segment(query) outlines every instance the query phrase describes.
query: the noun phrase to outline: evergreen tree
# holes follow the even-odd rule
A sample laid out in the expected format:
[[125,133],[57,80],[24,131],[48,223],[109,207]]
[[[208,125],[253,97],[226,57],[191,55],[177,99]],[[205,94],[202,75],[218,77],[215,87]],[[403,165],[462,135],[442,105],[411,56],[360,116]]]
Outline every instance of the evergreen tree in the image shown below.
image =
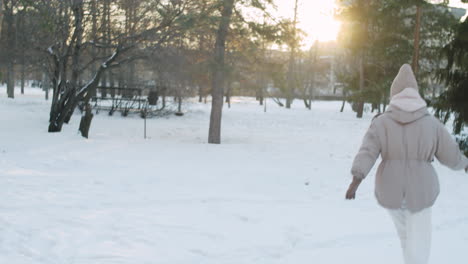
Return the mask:
[[468,154],[468,140],[467,133],[463,134],[463,129],[468,123],[468,20],[466,20],[458,26],[454,40],[444,48],[443,53],[447,61],[447,65],[439,71],[439,76],[448,89],[440,95],[435,104],[436,111],[436,115],[446,123],[453,115],[454,127],[454,133],[460,135],[459,142],[464,149],[466,154]]

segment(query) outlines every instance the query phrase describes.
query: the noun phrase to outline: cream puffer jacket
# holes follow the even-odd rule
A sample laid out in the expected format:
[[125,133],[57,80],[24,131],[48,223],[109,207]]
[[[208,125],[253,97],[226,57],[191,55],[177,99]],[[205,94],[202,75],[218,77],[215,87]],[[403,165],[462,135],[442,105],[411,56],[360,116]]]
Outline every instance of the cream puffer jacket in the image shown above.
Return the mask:
[[404,64],[392,85],[392,99],[386,112],[374,119],[364,138],[362,145],[354,160],[351,172],[353,176],[363,179],[367,176],[379,156],[383,158],[377,170],[375,186],[375,194],[379,204],[388,209],[400,209],[404,200],[409,211],[416,212],[432,206],[435,202],[440,191],[438,177],[432,165],[435,157],[441,163],[455,170],[463,169],[468,167],[468,159],[460,152],[459,147],[446,128],[442,123],[428,112],[425,101],[420,97],[414,76],[409,66]]

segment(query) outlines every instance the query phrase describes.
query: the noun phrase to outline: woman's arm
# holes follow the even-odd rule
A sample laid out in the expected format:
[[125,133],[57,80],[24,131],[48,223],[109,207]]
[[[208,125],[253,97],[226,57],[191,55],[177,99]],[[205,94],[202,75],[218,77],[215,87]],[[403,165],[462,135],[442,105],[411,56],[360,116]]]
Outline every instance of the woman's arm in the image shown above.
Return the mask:
[[437,147],[435,155],[440,162],[444,165],[454,170],[458,170],[465,169],[468,173],[468,160],[460,150],[459,146],[452,136],[441,122],[439,126],[437,145]]
[[355,158],[352,166],[351,173],[353,176],[353,180],[350,185],[346,194],[346,199],[355,199],[355,194],[358,188],[362,181],[368,174],[374,165],[377,159],[381,152],[381,145],[377,135],[377,120],[373,121],[366,134],[364,138],[358,153]]
[[354,177],[346,193],[346,198],[347,200],[351,200],[355,199],[356,192],[358,188],[362,181],[362,179]]

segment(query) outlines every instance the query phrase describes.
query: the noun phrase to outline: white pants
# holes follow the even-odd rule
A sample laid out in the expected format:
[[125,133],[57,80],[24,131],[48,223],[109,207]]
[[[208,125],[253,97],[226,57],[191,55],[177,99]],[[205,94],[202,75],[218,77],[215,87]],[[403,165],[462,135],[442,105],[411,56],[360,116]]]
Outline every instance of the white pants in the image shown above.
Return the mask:
[[428,264],[431,245],[431,208],[428,208],[416,213],[413,213],[406,209],[388,210],[392,218],[398,233],[403,251],[404,259],[404,264]]

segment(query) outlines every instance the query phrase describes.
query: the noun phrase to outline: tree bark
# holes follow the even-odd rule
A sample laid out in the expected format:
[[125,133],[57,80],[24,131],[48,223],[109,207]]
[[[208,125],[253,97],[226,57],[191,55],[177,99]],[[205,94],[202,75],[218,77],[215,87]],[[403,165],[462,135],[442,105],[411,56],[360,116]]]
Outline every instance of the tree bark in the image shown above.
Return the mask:
[[[84,9],[83,4],[83,0],[74,0],[74,7],[73,11],[75,16],[76,38],[75,43],[73,48],[72,59],[72,72],[70,82],[72,86],[73,91],[76,91],[77,87],[79,87],[80,69],[80,63],[81,49],[83,37],[84,30],[83,25]],[[74,112],[75,106],[72,107],[65,115],[64,123],[68,124]],[[75,100],[75,95],[73,95],[72,99]]]
[[89,131],[93,117],[92,110],[91,112],[92,107],[90,104],[86,104],[84,108],[84,113],[81,119],[79,127],[79,131],[80,131],[82,136],[86,138],[90,137],[89,136]]
[[[359,52],[359,67],[359,98],[357,104],[357,118],[362,118],[364,109],[365,100],[363,95],[365,88],[365,57],[367,48],[366,44],[369,37],[369,21],[367,16],[363,21],[361,26],[364,33],[365,32],[364,36],[362,40],[363,44]],[[365,9],[368,15],[370,11],[369,9],[370,3],[366,3],[366,1],[360,1],[360,6]]]
[[[21,94],[24,94],[26,73],[26,67],[25,63],[24,56],[23,54],[22,56],[21,73]],[[24,52],[22,53],[24,54]]]
[[198,102],[201,103],[203,102],[203,97],[202,86],[200,85],[199,84],[198,89],[199,98]]
[[15,47],[15,41],[14,16],[13,12],[14,8],[14,2],[10,0],[6,0],[4,4],[4,21],[5,21],[4,25],[6,28],[1,30],[5,30],[6,36],[6,48],[7,52],[6,56],[7,74],[6,72],[7,94],[8,98],[14,98],[15,78],[15,73],[14,69],[15,65],[14,61],[15,51],[14,53]]
[[344,112],[344,108],[346,103],[346,99],[344,98],[343,97],[342,105],[340,111],[340,112]]
[[[106,35],[107,45],[109,45],[109,47],[112,43],[111,38],[112,40],[111,27],[111,15],[110,0],[107,0],[107,16],[106,23],[107,21],[106,30]],[[115,87],[115,82],[113,73],[112,69],[110,69],[107,71],[109,82],[110,87]],[[115,89],[112,89],[110,92],[111,97],[114,98],[115,96]]]
[[[85,107],[84,106],[85,113],[80,123],[80,131],[83,137],[88,138],[88,134],[91,121],[93,116],[91,112],[91,106],[89,103],[93,93],[93,90],[97,89],[100,79],[102,75],[116,59],[119,55],[121,51],[117,49],[112,56],[109,57],[99,68],[96,73],[94,77],[88,84],[81,88],[75,97],[75,99],[72,103],[72,109],[74,109],[79,101],[82,100]],[[89,110],[89,113],[85,112]]]
[[311,60],[312,71],[311,76],[310,84],[308,88],[308,96],[309,94],[308,103],[308,109],[311,110],[311,107],[313,98],[313,94],[315,87],[316,78],[317,64],[317,59],[319,46],[319,42],[317,39],[314,44],[313,54]]
[[360,96],[357,107],[357,116],[358,118],[362,118],[363,116],[364,104],[364,100],[362,94],[362,93],[364,90],[364,58],[363,51],[359,60],[359,82]]
[[[54,50],[51,46],[49,49],[54,61],[54,72],[52,82],[54,87],[49,126],[48,132],[60,132],[64,123],[69,121],[77,105],[80,100],[91,96],[90,90],[96,86],[100,76],[105,69],[115,58],[116,53],[102,65],[97,72],[93,81],[89,83],[78,91],[78,84],[80,69],[79,58],[80,58],[83,33],[83,16],[84,12],[83,5],[83,0],[74,0],[72,3],[72,9],[74,17],[74,30],[67,51],[63,55],[60,51]],[[68,75],[67,67],[69,55],[72,60],[71,67],[72,69],[70,82],[66,81]],[[85,100],[86,104],[90,101]]]
[[182,112],[182,97],[180,96],[178,96],[178,114],[180,115],[184,114]]
[[232,107],[231,106],[231,89],[232,87],[228,84],[227,83],[226,100],[225,102],[228,104],[228,108]]
[[223,102],[224,89],[223,88],[225,80],[224,71],[225,49],[225,45],[230,23],[234,5],[234,0],[224,0],[221,21],[218,29],[215,47],[213,76],[212,83],[212,106],[211,110],[208,143],[213,144],[221,144],[221,125]]
[[264,94],[263,89],[264,91],[263,83],[265,82],[261,81],[260,84],[260,88],[258,90],[258,95],[257,95],[259,103],[260,106],[264,105]]
[[[24,10],[18,14],[17,23],[16,43],[20,44],[18,45],[20,50],[21,74],[20,76],[21,80],[21,94],[24,94],[26,73],[26,64],[25,53],[26,53],[24,41],[25,41],[25,31],[26,29],[24,23],[25,25],[24,18]],[[19,41],[18,39],[19,35],[21,37]]]
[[14,98],[15,79],[14,64],[13,59],[10,59],[10,60],[7,65],[7,73],[6,77],[7,87],[7,94],[8,98]]
[[296,41],[296,34],[298,7],[298,0],[295,0],[294,16],[293,25],[293,37],[294,39],[292,43],[290,56],[289,60],[288,79],[288,85],[286,99],[286,108],[290,110],[294,97],[294,95],[296,87],[295,75],[296,53],[296,49],[297,49],[295,41]]
[[48,100],[49,98],[50,81],[49,78],[48,74],[45,72],[43,72],[42,75],[42,88],[45,92],[45,100]]
[[[98,13],[97,0],[91,0],[91,5],[90,9],[91,15],[91,21],[92,25],[91,28],[91,33],[92,41],[95,43],[99,42],[98,41],[98,37],[97,33],[98,29],[97,23],[98,17]],[[97,68],[96,63],[93,63],[90,68],[90,74],[89,78],[91,79],[93,77],[92,74],[96,73]],[[90,52],[92,57],[95,58],[98,56],[98,52],[96,47],[93,45]],[[95,91],[92,96],[97,96],[97,92]]]

